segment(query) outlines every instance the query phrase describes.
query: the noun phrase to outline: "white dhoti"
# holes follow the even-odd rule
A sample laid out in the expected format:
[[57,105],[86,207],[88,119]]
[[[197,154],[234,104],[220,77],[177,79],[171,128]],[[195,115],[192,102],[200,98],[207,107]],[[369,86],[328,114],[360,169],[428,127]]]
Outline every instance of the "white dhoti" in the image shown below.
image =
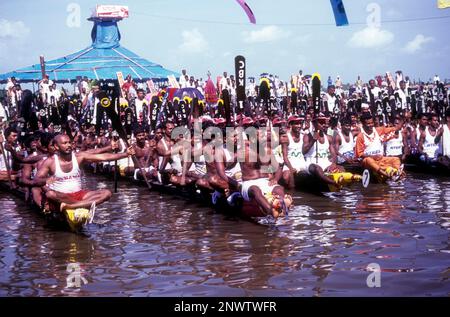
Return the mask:
[[[146,168],[142,168],[142,170],[144,173],[148,173],[153,171],[155,168],[152,166]],[[137,180],[138,180],[137,175],[140,170],[139,168],[135,168],[134,175],[134,179]]]
[[[309,165],[307,163],[303,157],[301,158],[289,158],[289,162],[290,162],[292,167],[298,171],[307,171]],[[289,170],[288,166],[285,164],[283,167],[283,171],[285,171]]]
[[254,186],[258,187],[261,191],[263,195],[265,195],[272,192],[272,191],[276,185],[272,186],[269,185],[269,180],[266,178],[260,178],[254,180],[242,181],[242,187],[241,192],[243,197],[245,201],[250,201],[251,199],[249,196],[249,191],[252,186]]

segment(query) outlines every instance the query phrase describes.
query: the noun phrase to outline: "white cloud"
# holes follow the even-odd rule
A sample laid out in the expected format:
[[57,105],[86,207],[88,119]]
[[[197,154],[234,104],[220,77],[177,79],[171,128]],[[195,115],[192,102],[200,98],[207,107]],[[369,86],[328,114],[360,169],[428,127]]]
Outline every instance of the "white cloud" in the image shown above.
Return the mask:
[[392,19],[396,18],[400,18],[403,17],[403,14],[399,11],[396,10],[392,8],[390,9],[386,12],[386,16]]
[[30,33],[30,29],[21,21],[9,21],[5,19],[0,19],[0,38],[21,38],[25,37]]
[[424,35],[420,34],[418,34],[412,41],[408,42],[404,48],[404,49],[407,53],[412,54],[421,49],[423,45],[434,40],[434,38],[430,37],[425,37]]
[[290,32],[284,30],[276,26],[267,26],[259,30],[250,32],[246,31],[242,32],[244,42],[251,43],[269,42],[276,41],[282,39],[288,38],[290,36]]
[[182,35],[183,41],[179,48],[182,52],[189,53],[206,53],[209,49],[209,45],[203,34],[201,34],[199,30],[195,28],[196,29],[190,30],[183,30]]
[[353,35],[348,42],[349,46],[360,48],[373,48],[385,46],[391,43],[394,38],[394,34],[386,30],[382,30],[381,28],[373,27],[366,27],[366,28],[355,33]]
[[293,40],[294,43],[301,45],[305,45],[309,43],[311,43],[310,42],[312,38],[312,34],[304,34],[302,35],[296,36]]

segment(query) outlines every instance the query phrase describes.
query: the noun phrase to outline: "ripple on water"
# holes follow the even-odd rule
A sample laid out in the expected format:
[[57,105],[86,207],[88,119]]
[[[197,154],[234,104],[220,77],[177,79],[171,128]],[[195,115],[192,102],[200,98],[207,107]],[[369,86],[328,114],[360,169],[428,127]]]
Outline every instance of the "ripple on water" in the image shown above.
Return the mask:
[[[149,192],[145,189],[119,182],[119,190],[108,203],[99,207],[96,217],[97,224],[89,227],[90,237],[76,235],[47,228],[44,221],[30,212],[23,203],[0,193],[0,202],[4,211],[0,216],[0,241],[1,295],[47,296],[52,295],[85,296],[315,296],[449,295],[448,272],[450,201],[450,181],[412,176],[400,183],[388,185],[372,184],[367,190],[356,185],[341,192],[318,196],[301,193],[295,193],[295,206],[287,218],[274,225],[259,225],[242,220],[230,219],[197,204]],[[88,283],[78,290],[65,288],[68,263],[79,263]],[[368,274],[367,265],[371,263],[380,264],[382,271],[382,290],[368,289],[365,283]],[[86,183],[90,187],[111,188],[111,182],[93,178]]]

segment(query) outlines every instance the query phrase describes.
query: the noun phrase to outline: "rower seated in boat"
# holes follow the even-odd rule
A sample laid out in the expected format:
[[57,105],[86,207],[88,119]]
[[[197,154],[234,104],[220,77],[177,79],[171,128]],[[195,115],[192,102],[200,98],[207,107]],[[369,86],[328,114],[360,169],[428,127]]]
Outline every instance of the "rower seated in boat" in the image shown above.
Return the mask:
[[[55,153],[55,139],[53,134],[47,133],[42,133],[40,136],[40,148],[37,153],[38,155],[28,157],[27,159],[39,159],[35,162],[30,161],[31,163],[24,164],[20,174],[20,178],[18,181],[19,185],[22,186],[31,188],[31,194],[33,201],[37,206],[42,207],[45,200],[42,199],[44,194],[42,186],[37,186],[35,181],[37,173],[39,169],[43,164],[47,158],[52,157]],[[108,152],[112,150],[115,146],[113,142],[112,143],[101,148],[92,148],[88,150],[83,151],[91,154],[100,154]],[[75,140],[71,143],[75,146]]]
[[12,149],[15,149],[17,140],[18,138],[18,134],[16,130],[11,127],[5,128],[4,135],[0,133],[0,141],[2,145],[3,152],[0,151],[0,181],[7,181],[11,180],[12,184],[15,184],[18,168],[16,171],[14,168],[14,161],[12,155],[11,156]]
[[41,187],[35,185],[33,181],[36,175],[39,168],[47,158],[51,156],[55,153],[54,142],[54,138],[53,134],[47,133],[42,133],[40,136],[40,146],[41,148],[39,152],[42,155],[40,160],[34,163],[24,164],[21,173],[20,178],[18,182],[20,186],[29,187],[31,193],[31,197],[36,206],[42,207],[42,196],[43,192]]
[[361,116],[362,130],[358,136],[357,135],[355,150],[356,157],[360,159],[363,167],[368,169],[377,175],[383,180],[390,178],[396,178],[402,176],[403,171],[402,169],[401,160],[397,157],[387,157],[383,156],[383,147],[382,142],[389,134],[402,129],[404,121],[400,120],[395,127],[380,127],[374,128],[374,123],[371,113],[366,112]]
[[305,118],[297,116],[292,116],[287,120],[290,128],[289,131],[280,131],[280,142],[282,153],[282,158],[284,163],[283,170],[283,180],[288,188],[294,188],[295,183],[294,176],[298,173],[307,172],[307,165],[302,151],[304,134],[302,128],[302,126]]
[[440,144],[440,151],[438,155],[438,163],[442,166],[449,170],[450,170],[450,109],[447,109],[445,116],[445,121],[441,128],[438,131],[436,135],[435,142],[436,143]]
[[157,152],[159,157],[158,168],[158,178],[160,182],[164,183],[168,182],[173,183],[178,183],[181,181],[181,177],[182,176],[178,177],[182,170],[182,163],[179,151],[176,151],[175,142],[172,138],[172,132],[175,128],[174,123],[170,122],[165,122],[162,126],[163,131],[163,135],[157,145]]
[[9,180],[8,172],[6,170],[8,166],[11,169],[9,170],[12,183],[14,187],[18,186],[17,181],[21,178],[22,170],[22,166],[28,164],[34,164],[45,157],[41,152],[37,150],[39,139],[36,135],[28,135],[25,142],[27,149],[23,150],[17,143],[17,131],[12,128],[7,128],[5,131],[5,135],[7,136],[6,141],[4,144],[5,156],[7,159],[8,164],[5,164],[4,156],[0,153],[1,156],[0,161],[0,169],[5,168],[4,173],[0,173],[0,179]]
[[439,116],[436,114],[431,114],[429,118],[429,125],[421,133],[419,138],[418,147],[420,155],[420,161],[427,165],[437,165],[438,157],[441,152],[442,154],[442,143],[438,142],[435,142],[439,128]]
[[59,206],[58,210],[62,211],[80,208],[90,208],[93,204],[97,205],[109,200],[111,193],[108,189],[94,190],[86,190],[82,188],[81,179],[81,171],[80,166],[86,162],[101,162],[121,159],[135,154],[133,147],[128,148],[127,152],[115,154],[110,153],[94,154],[87,152],[81,152],[75,153],[70,138],[66,135],[57,135],[54,140],[54,144],[56,152],[53,156],[48,158],[40,167],[37,172],[34,184],[38,186],[43,186],[49,205],[53,207]]
[[[198,179],[196,185],[208,191],[214,191],[212,198],[213,203],[216,204],[218,198],[222,197],[226,197],[229,204],[234,205],[233,199],[236,197],[233,193],[238,193],[239,189],[240,172],[240,167],[237,161],[236,153],[237,137],[237,132],[230,130],[226,137],[227,142],[223,143],[223,132],[217,125],[210,131],[206,128],[203,139],[206,143],[203,149],[203,153],[206,169],[206,173],[202,178]],[[225,146],[228,145],[230,149]],[[211,142],[206,141],[211,140]]]
[[334,180],[334,178],[325,174],[334,173],[339,173],[344,171],[343,167],[336,164],[336,155],[331,136],[327,135],[328,125],[327,119],[323,113],[319,113],[314,117],[313,122],[314,131],[304,135],[302,149],[307,165],[307,172],[321,180],[323,183],[340,188],[342,179]]
[[[292,198],[284,193],[284,188],[278,184],[278,180],[281,178],[282,170],[279,165],[272,152],[264,150],[259,153],[258,148],[258,136],[257,134],[252,137],[248,137],[248,140],[244,140],[242,148],[237,150],[240,155],[239,159],[242,175],[241,193],[244,200],[244,203],[242,212],[246,215],[253,217],[273,216],[275,219],[286,214],[292,203]],[[275,171],[267,169],[267,164],[273,164],[278,166]],[[270,180],[265,174],[277,174]],[[267,143],[259,146],[265,146],[271,143]]]
[[141,171],[136,165],[134,168],[134,179],[139,179],[143,178],[142,173],[146,173],[147,178],[152,179],[156,179],[157,173],[157,166],[158,161],[155,149],[154,140],[147,140],[146,131],[143,127],[140,127],[135,130],[136,142],[133,146],[136,153],[136,157],[142,167]]
[[[400,130],[395,131],[390,137],[389,139],[385,140],[385,156],[390,157],[398,157],[403,162],[405,161],[407,153],[409,153],[409,147],[407,142],[408,138],[408,132],[405,126]],[[397,126],[400,122],[400,117],[396,117],[392,126]]]
[[355,144],[354,139],[354,135],[352,132],[351,120],[348,118],[344,118],[340,121],[341,125],[341,129],[336,128],[333,138],[333,143],[335,147],[337,159],[337,163],[342,164],[352,164],[355,162],[354,157],[354,148]]

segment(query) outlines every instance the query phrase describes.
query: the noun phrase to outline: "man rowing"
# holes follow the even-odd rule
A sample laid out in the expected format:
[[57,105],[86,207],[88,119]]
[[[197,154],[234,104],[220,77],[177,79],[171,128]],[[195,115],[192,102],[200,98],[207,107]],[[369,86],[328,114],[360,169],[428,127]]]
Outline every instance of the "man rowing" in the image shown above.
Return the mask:
[[428,115],[425,113],[421,113],[418,117],[418,126],[414,129],[411,132],[410,140],[411,146],[411,150],[412,154],[419,154],[418,146],[421,134],[427,129],[429,121]]
[[438,155],[438,163],[444,166],[448,169],[450,169],[450,109],[448,109],[445,114],[445,121],[441,128],[438,131],[436,135],[435,142],[436,143],[440,144],[440,151]]
[[151,142],[147,140],[146,130],[141,126],[136,129],[134,133],[136,138],[136,142],[133,146],[136,153],[136,157],[142,167],[142,172],[136,165],[134,168],[134,177],[136,180],[140,177],[143,177],[141,173],[146,173],[146,176],[150,176],[147,178],[152,178],[156,177],[158,165],[158,161],[155,149],[151,146]]
[[303,155],[302,148],[303,150],[303,140],[304,136],[302,128],[304,118],[295,115],[288,118],[289,130],[286,134],[287,138],[280,138],[280,141],[282,149],[282,155],[284,163],[283,170],[283,180],[288,188],[295,188],[294,176],[299,172],[307,172],[307,164]]
[[401,160],[397,157],[387,157],[383,156],[383,146],[382,142],[387,138],[389,134],[402,129],[404,123],[401,119],[395,127],[382,127],[374,128],[374,122],[372,116],[369,112],[365,112],[361,117],[362,129],[356,140],[355,153],[356,158],[360,159],[363,167],[368,169],[378,175],[383,180],[390,178],[396,178],[401,176],[402,172]]
[[[36,162],[29,160],[23,164],[19,181],[19,185],[31,188],[31,195],[35,204],[40,207],[44,207],[45,200],[43,200],[43,188],[36,185],[35,177],[36,179],[37,172],[46,160],[47,158],[52,157],[55,153],[55,139],[53,134],[47,133],[42,133],[40,136],[40,145],[38,151],[38,155],[31,157],[25,159],[33,158]],[[91,149],[84,152],[92,154],[99,154],[111,151],[113,148],[113,144],[96,149]]]
[[172,138],[172,132],[175,128],[174,123],[170,122],[166,122],[162,125],[163,135],[159,141],[156,148],[159,157],[158,170],[158,178],[160,178],[160,182],[162,182],[162,175],[168,176],[170,182],[177,182],[177,177],[182,171],[182,163],[180,155],[174,147],[176,142]]
[[87,152],[82,152],[74,153],[72,144],[70,138],[66,135],[57,135],[54,140],[56,154],[44,161],[38,170],[34,184],[37,186],[45,186],[46,198],[51,202],[59,206],[59,211],[71,210],[79,208],[90,208],[106,201],[111,197],[111,193],[108,189],[94,190],[83,190],[81,182],[81,171],[80,167],[83,163],[90,162],[99,162],[119,160],[135,154],[135,150],[131,147],[124,153],[113,154],[109,153],[95,154]]
[[[390,157],[398,157],[404,163],[406,156],[409,152],[409,146],[407,142],[408,138],[408,132],[406,127],[404,127],[400,130],[395,131],[393,136],[385,142],[385,156]],[[393,126],[397,125],[401,122],[400,117],[395,117]]]
[[[37,151],[37,137],[32,135],[28,136],[26,143],[28,144],[31,149],[31,153],[27,156],[27,152],[22,152],[20,146],[17,145],[18,133],[14,128],[10,127],[5,130],[6,142],[4,143],[4,147],[6,160],[8,164],[3,163],[4,161],[3,155],[0,160],[2,165],[5,165],[5,169],[9,168],[10,176],[7,176],[7,171],[3,172],[6,174],[2,175],[0,173],[0,179],[4,180],[6,175],[6,181],[11,177],[11,181],[16,181],[20,171],[21,171],[22,164],[33,164],[44,158],[41,151]],[[16,186],[14,182],[12,182],[14,188]]]
[[[253,205],[244,205],[243,213],[252,216],[272,216],[276,219],[280,216],[284,215],[284,211],[288,209],[292,202],[292,198],[285,194],[283,187],[277,184],[278,181],[281,177],[282,171],[272,152],[267,153],[266,148],[261,155],[258,151],[258,131],[253,136],[243,141],[243,146],[238,150],[240,155],[239,158],[242,175],[242,180],[241,193],[245,202],[251,203],[252,201]],[[275,172],[267,169],[267,164],[276,165]],[[271,180],[263,175],[268,173],[276,175]],[[263,141],[259,146],[266,146]]]
[[313,118],[314,133],[304,134],[302,150],[308,167],[307,172],[316,177],[326,184],[340,188],[341,184],[325,174],[328,173],[343,172],[344,169],[336,164],[336,155],[331,136],[326,134],[328,127],[327,119],[323,113],[319,113]]
[[0,164],[0,180],[6,181],[8,180],[15,181],[20,165],[12,156],[11,152],[15,152],[16,148],[16,143],[18,138],[18,134],[16,130],[11,127],[5,128],[4,139],[2,134],[0,141],[2,144],[3,152],[1,153]]
[[423,131],[421,133],[419,138],[418,147],[420,155],[420,160],[427,165],[436,165],[439,154],[442,153],[441,142],[435,142],[435,138],[437,137],[437,132],[439,128],[439,116],[436,114],[431,114],[429,118],[429,124],[427,128]]
[[[203,155],[202,155],[206,168],[206,172],[202,177],[197,180],[196,185],[202,188],[210,191],[214,191],[213,196],[213,203],[223,194],[229,194],[229,181],[232,182],[225,173],[228,151],[224,150],[223,136],[223,132],[209,120],[203,123],[202,151]],[[227,159],[231,160],[231,155]],[[237,188],[237,182],[234,187]]]
[[34,163],[24,164],[22,170],[20,178],[18,182],[20,186],[31,187],[31,197],[37,206],[42,206],[42,188],[35,185],[33,181],[37,173],[37,171],[46,159],[51,156],[55,153],[53,135],[49,133],[42,133],[40,137],[40,153],[43,154],[41,159]]
[[337,161],[339,164],[350,163],[350,164],[354,162],[354,147],[355,145],[354,140],[354,136],[352,132],[351,120],[347,118],[343,118],[340,123],[341,123],[341,129],[336,129],[334,134],[333,141],[336,152],[337,157]]

